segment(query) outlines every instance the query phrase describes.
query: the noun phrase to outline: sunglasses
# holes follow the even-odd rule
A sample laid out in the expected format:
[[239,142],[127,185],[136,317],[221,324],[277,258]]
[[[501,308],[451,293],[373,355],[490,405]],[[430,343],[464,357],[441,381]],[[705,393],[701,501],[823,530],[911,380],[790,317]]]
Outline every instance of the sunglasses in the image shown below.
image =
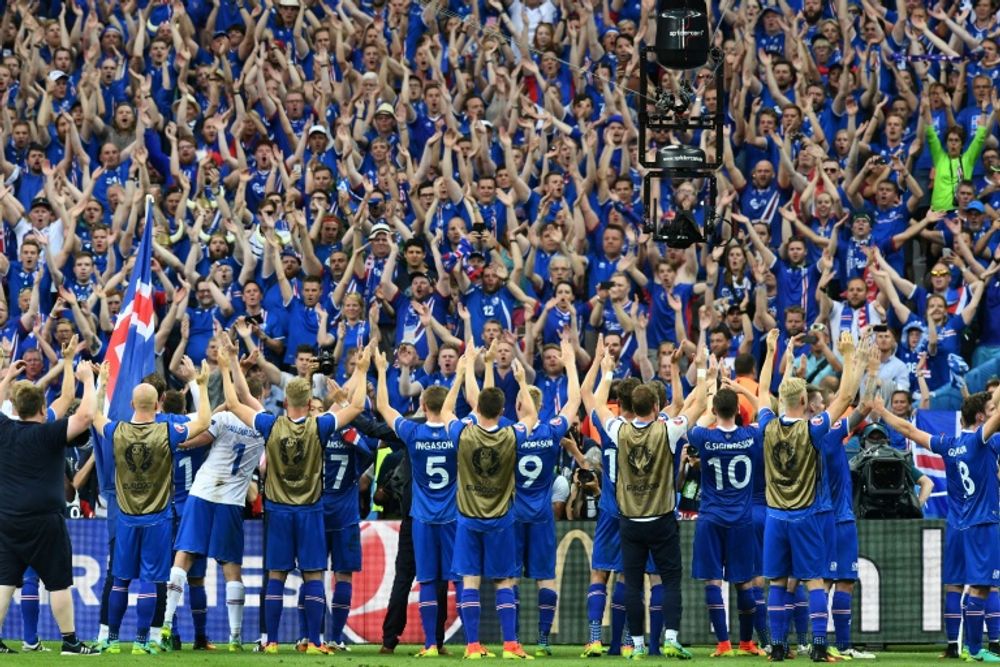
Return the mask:
[[932,270],[930,273],[931,276],[938,277],[944,277],[950,275],[950,271],[946,270]]

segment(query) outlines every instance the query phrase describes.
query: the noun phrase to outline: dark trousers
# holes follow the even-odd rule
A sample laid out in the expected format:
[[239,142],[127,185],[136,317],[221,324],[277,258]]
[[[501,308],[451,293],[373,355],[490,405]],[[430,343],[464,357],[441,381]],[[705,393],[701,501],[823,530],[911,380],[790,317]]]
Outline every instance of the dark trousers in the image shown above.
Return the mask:
[[663,602],[664,629],[679,630],[682,607],[681,587],[682,567],[678,526],[674,515],[670,514],[651,521],[636,521],[620,516],[620,529],[623,569],[626,591],[625,604],[630,635],[639,636],[644,634],[645,607],[643,597],[645,569],[650,553],[655,566],[662,579],[664,595]]
[[[395,575],[383,624],[383,640],[382,645],[388,648],[395,648],[399,643],[399,637],[406,628],[408,600],[416,574],[414,548],[412,538],[412,518],[406,515],[401,521],[399,533],[397,553],[395,564]],[[445,625],[447,614],[447,597],[448,587],[447,582],[439,582],[437,594],[438,613],[436,631],[436,642],[439,647],[444,645]]]

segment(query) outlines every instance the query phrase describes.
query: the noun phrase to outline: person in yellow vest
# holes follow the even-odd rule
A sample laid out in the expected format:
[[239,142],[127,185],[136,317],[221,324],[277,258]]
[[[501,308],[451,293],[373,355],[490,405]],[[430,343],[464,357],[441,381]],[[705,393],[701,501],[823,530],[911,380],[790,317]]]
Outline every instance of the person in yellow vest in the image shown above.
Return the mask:
[[[230,370],[229,350],[219,349],[219,362],[227,408],[245,424],[264,436],[267,471],[265,482],[265,544],[264,569],[268,571],[264,610],[267,635],[264,653],[278,653],[277,639],[284,598],[284,583],[289,571],[297,567],[302,572],[308,641],[306,654],[326,654],[330,652],[320,640],[326,603],[322,576],[327,564],[327,550],[321,498],[324,446],[333,432],[346,426],[362,411],[367,387],[366,375],[370,362],[370,351],[367,347],[358,357],[354,372],[348,384],[352,399],[349,405],[314,417],[309,415],[312,390],[310,381],[296,377],[285,386],[285,415],[277,417],[263,411],[257,411],[239,402]],[[235,372],[243,373],[237,363]]]
[[[760,382],[759,405],[759,428],[763,436],[767,510],[763,556],[763,573],[770,581],[768,607],[772,644],[771,661],[784,661],[788,649],[782,640],[788,628],[785,590],[790,576],[807,583],[812,631],[811,659],[815,662],[833,661],[826,645],[827,619],[827,595],[823,585],[828,563],[828,536],[833,534],[834,522],[827,481],[824,477],[822,457],[826,448],[840,447],[846,433],[846,425],[834,427],[851,403],[858,390],[867,357],[867,348],[856,356],[853,334],[846,330],[841,335],[838,348],[844,360],[844,372],[838,392],[827,410],[809,418],[807,382],[801,378],[791,376],[784,378],[779,386],[779,415],[772,411],[769,383]],[[772,356],[778,340],[778,330],[771,330],[766,339],[768,354]]]
[[513,587],[518,574],[513,506],[517,450],[525,443],[537,423],[537,410],[530,396],[523,366],[516,361],[513,366],[519,389],[518,399],[523,410],[519,421],[509,426],[499,426],[505,406],[504,391],[495,387],[487,387],[480,392],[471,366],[480,352],[472,346],[459,362],[465,364],[465,396],[473,411],[464,419],[452,419],[448,425],[448,434],[458,449],[456,497],[458,513],[452,567],[453,571],[463,578],[462,612],[467,644],[465,659],[477,659],[493,656],[479,642],[478,633],[480,616],[479,589],[481,577],[493,579],[496,586],[496,604],[503,640],[503,657],[507,659],[530,659],[517,640],[515,597]]
[[632,390],[631,401],[634,417],[630,422],[613,414],[606,405],[615,366],[615,360],[606,352],[601,360],[602,379],[592,400],[585,396],[588,410],[596,413],[607,435],[617,448],[615,493],[618,507],[627,621],[633,644],[633,659],[645,657],[645,605],[643,599],[644,578],[647,561],[651,556],[663,584],[663,612],[665,636],[661,651],[664,656],[688,659],[693,656],[677,641],[681,612],[681,585],[682,569],[679,532],[675,515],[675,460],[679,452],[678,444],[686,434],[690,423],[705,411],[707,371],[702,366],[706,355],[703,348],[698,355],[697,385],[692,401],[679,417],[672,419],[661,409],[657,392],[647,385],[639,385]]
[[128,590],[131,580],[138,579],[137,622],[136,638],[132,650],[133,655],[156,654],[156,649],[149,643],[149,631],[157,601],[156,584],[168,582],[172,563],[173,519],[172,509],[174,456],[180,444],[206,430],[210,424],[211,412],[207,387],[209,372],[207,364],[203,361],[197,380],[200,401],[197,418],[185,424],[157,420],[157,391],[151,384],[141,383],[133,389],[131,402],[134,413],[132,421],[111,421],[101,411],[95,414],[94,427],[99,435],[98,444],[106,450],[105,459],[113,461],[117,503],[121,512],[115,528],[114,552],[111,573],[115,578],[109,600],[109,632],[107,653],[120,653],[118,634],[128,603]]

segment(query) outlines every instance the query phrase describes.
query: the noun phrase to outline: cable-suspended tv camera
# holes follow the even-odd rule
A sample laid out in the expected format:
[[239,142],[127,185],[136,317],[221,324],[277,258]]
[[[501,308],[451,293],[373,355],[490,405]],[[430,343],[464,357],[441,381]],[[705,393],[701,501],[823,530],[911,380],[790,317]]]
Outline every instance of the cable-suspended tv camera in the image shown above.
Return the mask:
[[[648,170],[644,178],[643,191],[647,233],[671,247],[684,248],[703,241],[714,232],[717,189],[714,174],[721,165],[724,120],[722,74],[719,69],[723,54],[716,48],[712,48],[708,14],[704,0],[660,0],[656,18],[656,45],[643,47],[640,83],[639,144],[639,161]],[[661,213],[658,198],[654,196],[654,181],[676,178],[708,178],[709,188],[704,237],[691,215],[683,212],[666,219]],[[650,74],[659,75],[664,69],[686,71],[706,66],[715,71],[716,111],[710,116],[690,116],[689,111],[694,92],[689,82],[682,78],[676,89],[664,89],[658,79],[650,83]],[[650,159],[648,133],[660,130],[684,132],[698,129],[715,131],[715,161],[709,162],[703,149],[698,146],[671,144],[658,147]],[[651,113],[646,102],[651,100],[655,108]]]

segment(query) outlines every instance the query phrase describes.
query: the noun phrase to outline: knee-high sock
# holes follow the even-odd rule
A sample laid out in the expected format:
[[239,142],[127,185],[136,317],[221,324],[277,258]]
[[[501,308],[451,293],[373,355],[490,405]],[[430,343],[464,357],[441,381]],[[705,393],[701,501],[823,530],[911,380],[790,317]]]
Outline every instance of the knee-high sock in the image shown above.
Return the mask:
[[771,644],[771,639],[768,624],[768,604],[764,594],[764,588],[755,586],[752,589],[756,607],[754,615],[754,626],[757,636],[759,645],[763,647]]
[[466,630],[466,640],[468,644],[474,644],[479,642],[479,624],[481,612],[479,590],[475,588],[467,588],[463,589],[462,596],[463,614]]
[[[277,642],[279,636],[278,632],[282,613],[283,605],[284,582],[276,579],[269,578],[267,582],[265,600],[265,607],[264,611],[265,619],[265,626],[269,642]],[[300,633],[304,633],[307,629],[304,624],[300,628]]]
[[229,623],[231,640],[241,641],[241,637],[243,617],[245,602],[245,589],[244,584],[240,581],[231,581],[226,583],[226,598],[227,612]]
[[787,592],[783,586],[771,585],[769,589],[767,611],[772,644],[784,644],[787,628],[787,621],[789,614],[786,604],[786,598]]
[[138,592],[136,610],[137,623],[136,636],[136,642],[141,643],[149,642],[149,631],[157,606],[157,585],[152,582],[140,581],[138,585]]
[[107,574],[105,578],[101,596],[101,603],[99,624],[105,629],[110,625],[109,617],[110,598],[115,579],[111,574],[111,560],[109,556],[108,565],[106,570]]
[[183,569],[175,566],[171,568],[169,579],[167,583],[164,622],[167,627],[172,627],[174,615],[183,597],[184,590],[187,580],[187,572]]
[[119,635],[121,623],[128,605],[128,599],[129,581],[115,578],[109,597],[109,640],[114,641],[119,639]]
[[590,642],[601,641],[603,617],[607,602],[607,594],[606,585],[601,583],[591,583],[588,592],[588,599],[587,603],[588,615],[588,621],[590,632],[589,638]]
[[438,609],[437,604],[437,586],[435,581],[421,582],[419,585],[419,613],[425,637],[425,642],[424,647],[429,648],[435,645],[435,641],[437,614]]
[[298,638],[300,639],[308,637],[308,623],[306,615],[305,601],[305,590],[301,585],[298,593],[297,604],[298,626]]
[[827,635],[828,615],[827,606],[827,596],[826,591],[822,588],[809,590],[808,601],[808,610],[812,628],[812,644],[815,646],[822,646],[826,645]]
[[795,593],[786,590],[784,594],[784,599],[786,615],[784,626],[786,632],[781,639],[786,645],[793,643],[789,635],[795,627]]
[[947,591],[945,597],[945,605],[944,614],[946,637],[948,643],[957,643],[959,640],[959,636],[962,618],[962,593]]
[[515,637],[514,641],[519,641],[519,631],[520,609],[520,604],[519,587],[516,583],[512,588],[514,599],[514,608],[515,612],[514,621],[514,633]]
[[799,584],[794,593],[794,622],[798,641],[800,645],[804,645],[808,644],[808,637],[810,628],[809,623],[811,609],[810,596],[803,585]]
[[968,595],[965,602],[965,639],[970,655],[975,656],[982,650],[985,599]]
[[538,643],[543,646],[547,646],[549,642],[549,637],[555,614],[558,598],[556,591],[552,589],[544,588],[538,588],[538,604],[539,624]]
[[326,607],[325,589],[322,580],[311,580],[303,583],[302,588],[305,592],[304,601],[308,638],[310,642],[317,645],[321,643],[320,636],[323,630]]
[[716,585],[706,585],[704,590],[705,594],[705,600],[710,620],[719,643],[729,641],[728,622],[727,624],[726,612],[722,596],[721,587]]
[[852,593],[840,591],[835,591],[833,596],[832,607],[833,619],[835,631],[836,648],[841,651],[850,648],[851,642],[851,635]]
[[[155,584],[156,590],[156,603],[153,616],[151,622],[151,627],[156,628],[160,628],[164,625],[165,621],[166,598],[167,586],[166,582],[159,582]],[[176,618],[172,618],[173,625],[176,625]]]
[[613,655],[619,654],[621,649],[623,633],[625,628],[626,618],[626,614],[625,595],[626,589],[624,581],[619,580],[615,584],[612,594],[611,610],[612,624],[612,632],[609,653]]
[[504,643],[517,641],[516,624],[516,609],[514,592],[512,588],[496,588],[496,608],[500,622],[502,638]]
[[196,639],[203,639],[207,638],[206,634],[207,620],[207,594],[204,584],[199,585],[191,585],[189,588],[189,601],[191,608],[192,621]]
[[753,593],[752,589],[737,589],[737,605],[739,617],[739,639],[740,643],[752,641],[753,637],[755,614],[757,605]]
[[25,643],[34,644],[38,642],[39,600],[39,584],[38,579],[24,579],[21,591],[21,612],[23,623],[23,629],[22,638]]
[[331,606],[332,634],[330,639],[335,642],[339,643],[343,642],[343,629],[347,621],[349,615],[351,604],[353,587],[351,581],[336,581],[334,588]]
[[463,595],[464,586],[463,581],[459,580],[454,582],[456,609],[462,626],[463,634],[464,636],[466,633],[466,624],[464,616]]
[[1000,641],[1000,595],[997,591],[991,590],[986,600],[985,607],[985,621],[988,639],[990,643]]
[[662,583],[651,586],[650,592],[649,613],[649,634],[648,655],[659,655],[660,651],[664,622],[663,610],[664,588]]

